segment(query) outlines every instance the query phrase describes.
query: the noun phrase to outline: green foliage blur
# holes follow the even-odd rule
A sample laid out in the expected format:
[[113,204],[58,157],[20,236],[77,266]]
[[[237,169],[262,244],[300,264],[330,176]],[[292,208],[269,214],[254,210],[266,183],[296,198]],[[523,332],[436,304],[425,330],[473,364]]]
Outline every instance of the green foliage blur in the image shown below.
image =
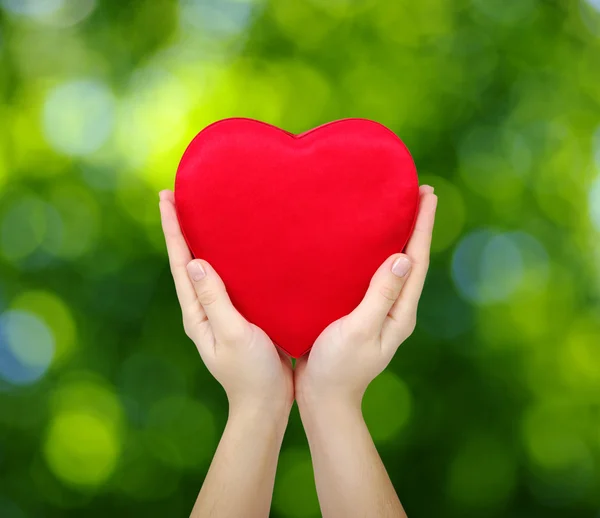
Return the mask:
[[[179,158],[191,138],[208,123],[229,116],[255,117],[296,133],[341,117],[366,117],[391,127],[412,150],[422,182],[434,185],[439,201],[431,267],[419,312],[417,330],[367,392],[363,412],[409,517],[598,518],[600,505],[600,0],[0,0],[0,517],[188,517],[226,420],[226,399],[183,331],[159,223],[158,190],[172,187]],[[307,443],[295,408],[282,449],[271,516],[282,518],[319,517]]]

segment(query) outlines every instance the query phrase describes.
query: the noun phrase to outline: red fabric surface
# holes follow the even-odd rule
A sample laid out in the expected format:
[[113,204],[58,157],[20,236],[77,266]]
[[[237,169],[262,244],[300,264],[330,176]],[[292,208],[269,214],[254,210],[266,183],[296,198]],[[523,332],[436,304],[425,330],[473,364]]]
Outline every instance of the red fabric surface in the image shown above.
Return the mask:
[[402,251],[412,231],[417,213],[419,194],[416,168],[408,150],[399,138],[383,125],[364,119],[345,119],[328,123],[296,136],[264,122],[242,118],[219,120],[205,128],[189,144],[178,167],[175,184],[175,201],[179,221],[187,243],[194,257],[208,260],[222,277],[234,305],[247,319],[263,329],[275,343],[296,358],[307,352],[323,329],[332,322],[353,310],[362,298],[375,271],[389,255]]

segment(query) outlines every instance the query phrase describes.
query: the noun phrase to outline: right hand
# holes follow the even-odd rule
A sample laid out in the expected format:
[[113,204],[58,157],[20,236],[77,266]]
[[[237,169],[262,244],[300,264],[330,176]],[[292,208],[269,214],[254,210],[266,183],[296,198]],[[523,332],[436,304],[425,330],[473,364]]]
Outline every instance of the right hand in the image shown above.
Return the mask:
[[370,382],[388,365],[401,343],[409,337],[415,328],[418,303],[429,266],[430,249],[437,199],[431,186],[420,186],[420,204],[416,224],[406,248],[406,254],[395,254],[388,258],[376,272],[362,301],[351,313],[332,323],[318,337],[309,353],[296,361],[295,384],[296,397],[301,411],[306,407],[328,403],[345,404],[360,409],[363,395]]

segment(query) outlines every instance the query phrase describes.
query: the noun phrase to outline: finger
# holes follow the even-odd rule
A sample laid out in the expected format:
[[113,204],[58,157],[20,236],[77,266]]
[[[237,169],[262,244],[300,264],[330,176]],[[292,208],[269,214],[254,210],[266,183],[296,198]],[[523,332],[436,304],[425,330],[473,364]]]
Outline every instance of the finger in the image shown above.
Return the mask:
[[363,299],[355,309],[346,319],[346,326],[351,333],[369,336],[373,334],[379,335],[388,313],[396,301],[411,270],[411,262],[406,254],[395,254],[384,262],[374,275]]
[[416,312],[418,303],[423,287],[429,263],[429,252],[437,199],[433,192],[433,187],[424,184],[420,189],[421,197],[417,219],[413,233],[406,248],[406,252],[411,258],[413,266],[410,277],[405,284],[399,297],[390,310],[382,329],[381,339],[382,347],[388,350],[393,355],[398,347],[414,330],[416,323]]
[[[161,216],[161,222],[166,244],[170,266],[178,298],[184,318],[198,318],[198,313],[203,311],[196,297],[196,293],[187,273],[186,266],[192,258],[191,254],[188,248],[180,229],[173,200],[173,192],[165,190],[160,192],[160,200],[159,205]],[[205,316],[201,313],[200,318]]]
[[430,192],[425,192],[421,197],[419,211],[413,232],[405,250],[412,263],[412,269],[410,277],[407,281],[398,300],[390,312],[391,317],[398,320],[404,315],[416,315],[416,310],[422,291],[429,265],[431,242],[437,204],[437,196]]
[[234,343],[246,336],[249,328],[248,323],[232,304],[223,282],[221,278],[208,262],[196,259],[188,263],[187,271],[197,298],[207,316],[216,340],[222,343]]

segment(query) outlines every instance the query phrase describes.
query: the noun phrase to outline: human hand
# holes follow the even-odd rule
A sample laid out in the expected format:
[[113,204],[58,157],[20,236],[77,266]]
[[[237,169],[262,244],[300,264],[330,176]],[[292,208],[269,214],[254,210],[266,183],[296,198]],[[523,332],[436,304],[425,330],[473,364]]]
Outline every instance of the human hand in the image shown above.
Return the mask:
[[406,254],[395,254],[387,259],[375,274],[361,303],[349,314],[329,325],[316,340],[309,354],[297,359],[295,371],[295,390],[300,412],[315,405],[327,406],[327,403],[348,405],[360,411],[362,398],[369,383],[388,365],[400,344],[412,334],[416,324],[417,307],[428,269],[431,239],[437,202],[437,197],[430,186],[421,186],[419,211],[413,233],[406,247]]
[[183,323],[186,334],[194,342],[203,361],[211,373],[225,389],[230,405],[230,415],[247,412],[265,411],[285,414],[289,412],[293,399],[293,373],[290,359],[274,345],[270,338],[261,329],[247,321],[233,306],[221,278],[207,261],[193,258],[181,232],[175,208],[173,191],[164,190],[159,193],[161,218],[168,252],[170,266],[183,316]]

